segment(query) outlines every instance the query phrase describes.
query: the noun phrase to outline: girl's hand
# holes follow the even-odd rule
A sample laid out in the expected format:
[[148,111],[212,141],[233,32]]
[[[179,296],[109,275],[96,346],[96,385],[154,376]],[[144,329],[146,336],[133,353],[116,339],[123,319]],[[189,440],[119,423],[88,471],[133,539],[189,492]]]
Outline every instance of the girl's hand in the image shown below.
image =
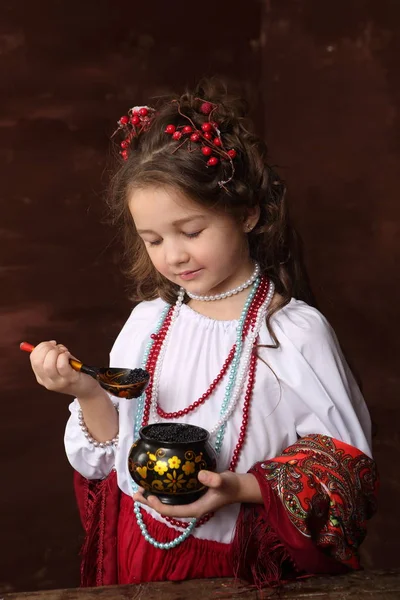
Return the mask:
[[[248,476],[255,480],[256,485],[259,491],[258,484],[253,476],[248,474],[237,474],[230,471],[226,471],[222,473],[217,473],[203,470],[199,472],[198,477],[200,482],[209,487],[206,493],[199,499],[191,504],[183,505],[168,505],[164,504],[154,495],[147,495],[141,487],[133,496],[133,499],[154,509],[161,515],[177,518],[200,518],[208,512],[214,512],[226,505],[238,502],[247,501],[245,489]],[[145,493],[147,497],[143,495]]]
[[49,390],[71,395],[80,398],[88,398],[97,394],[99,390],[100,386],[97,381],[88,375],[75,371],[69,363],[69,359],[73,358],[66,347],[53,341],[43,342],[37,345],[30,355],[31,365],[37,380],[39,384]]

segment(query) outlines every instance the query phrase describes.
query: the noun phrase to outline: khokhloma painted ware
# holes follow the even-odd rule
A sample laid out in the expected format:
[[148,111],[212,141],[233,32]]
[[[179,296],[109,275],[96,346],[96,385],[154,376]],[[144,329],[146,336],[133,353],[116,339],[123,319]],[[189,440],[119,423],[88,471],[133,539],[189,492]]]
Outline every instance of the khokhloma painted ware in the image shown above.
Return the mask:
[[134,481],[146,491],[158,497],[165,504],[187,504],[193,502],[203,495],[207,489],[198,479],[197,475],[202,469],[216,471],[217,456],[209,441],[209,434],[207,430],[190,424],[172,423],[158,423],[145,426],[139,432],[139,439],[135,441],[130,450],[128,461],[129,472]]

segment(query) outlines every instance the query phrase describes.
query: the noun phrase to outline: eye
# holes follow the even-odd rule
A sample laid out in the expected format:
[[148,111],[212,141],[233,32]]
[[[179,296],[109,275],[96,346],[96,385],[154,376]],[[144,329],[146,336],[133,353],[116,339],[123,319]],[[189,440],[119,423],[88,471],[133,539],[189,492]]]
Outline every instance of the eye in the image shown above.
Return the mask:
[[146,244],[148,244],[150,246],[156,246],[160,245],[162,240],[152,241],[146,241],[144,240]]
[[201,232],[202,231],[196,231],[198,232],[190,233],[184,233],[185,236],[189,238],[195,238],[199,236]]

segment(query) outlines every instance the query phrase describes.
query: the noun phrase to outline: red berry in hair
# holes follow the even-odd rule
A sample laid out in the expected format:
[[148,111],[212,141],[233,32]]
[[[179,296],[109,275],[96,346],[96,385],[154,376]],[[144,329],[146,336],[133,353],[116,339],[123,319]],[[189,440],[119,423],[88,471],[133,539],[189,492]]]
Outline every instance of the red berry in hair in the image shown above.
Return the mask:
[[207,122],[202,124],[201,128],[203,132],[208,132],[212,130],[212,126],[211,123]]
[[219,163],[219,159],[217,157],[213,156],[207,161],[207,165],[210,166],[214,166],[218,164]]
[[136,114],[135,114],[131,117],[130,122],[134,125],[139,125],[140,123],[140,119],[138,115]]
[[143,116],[143,117],[148,115],[148,109],[144,107],[142,107],[139,111],[139,115]]
[[120,119],[120,124],[125,125],[129,122],[129,120],[128,116],[122,116]]
[[208,146],[203,146],[201,150],[204,156],[210,156],[212,153],[212,149]]
[[166,126],[165,133],[172,134],[175,132],[176,128],[174,125],[171,124]]
[[190,140],[194,142],[198,142],[200,139],[200,134],[196,132],[194,133],[190,136]]
[[182,132],[178,131],[175,131],[172,136],[173,139],[175,140],[179,140],[182,136]]
[[215,145],[219,147],[222,145],[221,139],[219,137],[215,137],[213,141],[214,145]]
[[205,102],[201,104],[200,110],[201,112],[206,115],[210,114],[211,110],[212,110],[213,106],[210,102]]
[[205,139],[209,140],[212,139],[212,134],[209,132],[205,132],[203,135]]
[[231,159],[234,159],[236,156],[237,155],[236,150],[232,149],[230,149],[227,153]]
[[129,146],[129,142],[127,140],[123,140],[120,144],[120,145],[123,149],[127,149]]
[[211,123],[213,127],[218,129],[219,128],[219,124],[216,122],[215,121],[211,122]]
[[194,129],[190,126],[188,125],[183,127],[183,133],[186,134],[191,133],[193,130]]
[[121,153],[122,158],[125,160],[129,159],[128,158],[128,154],[127,150],[123,150]]

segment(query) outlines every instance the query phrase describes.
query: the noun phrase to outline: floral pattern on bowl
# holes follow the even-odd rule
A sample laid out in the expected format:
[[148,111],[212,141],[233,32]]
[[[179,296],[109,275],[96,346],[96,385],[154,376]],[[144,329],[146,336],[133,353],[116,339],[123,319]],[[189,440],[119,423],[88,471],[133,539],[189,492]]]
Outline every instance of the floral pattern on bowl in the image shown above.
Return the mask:
[[216,469],[216,455],[208,440],[208,432],[204,440],[192,442],[162,442],[150,439],[146,435],[146,428],[141,428],[140,437],[131,447],[128,462],[128,466],[131,477],[136,483],[147,491],[157,496],[163,502],[169,504],[184,504],[192,502],[199,498],[207,489],[197,478],[198,472],[204,469],[212,471]]

